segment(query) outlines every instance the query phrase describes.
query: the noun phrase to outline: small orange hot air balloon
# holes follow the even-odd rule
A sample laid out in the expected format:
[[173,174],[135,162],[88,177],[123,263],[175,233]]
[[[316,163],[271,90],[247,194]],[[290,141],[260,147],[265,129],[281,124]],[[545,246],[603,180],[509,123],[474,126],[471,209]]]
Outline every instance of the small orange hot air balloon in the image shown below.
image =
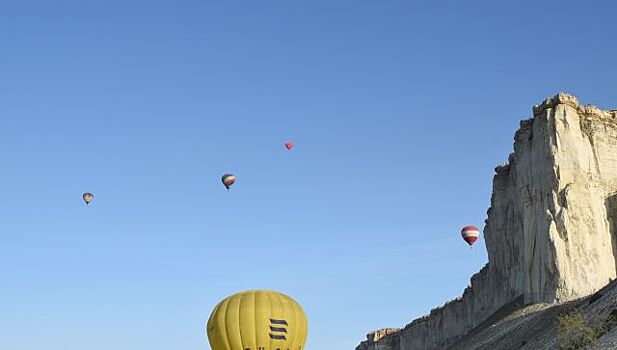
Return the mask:
[[294,146],[294,143],[290,141],[289,141],[285,143],[285,148],[286,146],[287,150],[291,150]]
[[86,204],[87,205],[89,205],[92,201],[94,197],[92,193],[84,193],[82,197]]
[[235,183],[236,179],[234,175],[232,174],[224,174],[222,177],[222,181],[227,190]]

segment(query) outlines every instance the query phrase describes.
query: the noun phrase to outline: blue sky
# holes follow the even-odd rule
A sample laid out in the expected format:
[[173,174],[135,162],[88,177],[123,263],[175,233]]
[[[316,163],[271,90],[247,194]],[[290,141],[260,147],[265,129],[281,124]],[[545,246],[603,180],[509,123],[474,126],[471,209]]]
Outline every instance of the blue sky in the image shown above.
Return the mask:
[[[493,168],[507,159],[519,120],[530,116],[532,105],[562,90],[603,108],[617,108],[617,34],[615,1],[468,1],[283,1],[23,1],[0,3],[0,331],[0,348],[15,350],[186,350],[209,349],[203,326],[216,302],[235,291],[260,288],[280,290],[301,302],[309,318],[308,350],[352,349],[373,328],[401,326],[462,293],[471,275],[488,262],[483,239],[471,251],[461,239],[458,230],[467,223],[482,226],[489,206]],[[219,182],[222,173],[233,172],[239,180],[228,193]],[[95,194],[95,202],[87,209],[80,198],[86,190]],[[282,146],[289,139],[297,144],[291,153]]]

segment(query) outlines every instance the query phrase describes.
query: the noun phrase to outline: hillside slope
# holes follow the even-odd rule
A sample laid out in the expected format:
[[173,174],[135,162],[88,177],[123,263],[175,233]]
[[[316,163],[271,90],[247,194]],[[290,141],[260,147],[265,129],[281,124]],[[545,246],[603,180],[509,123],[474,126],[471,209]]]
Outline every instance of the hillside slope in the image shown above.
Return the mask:
[[[617,282],[613,282],[591,296],[563,303],[547,304],[536,304],[524,307],[502,315],[492,323],[483,325],[473,330],[467,335],[448,348],[450,350],[469,350],[474,349],[478,350],[513,349],[558,349],[557,331],[555,323],[556,317],[574,310],[579,310],[589,324],[594,325],[599,325],[606,321],[610,315],[617,315]],[[611,327],[608,332],[598,339],[598,345],[593,349],[617,349],[617,327]]]

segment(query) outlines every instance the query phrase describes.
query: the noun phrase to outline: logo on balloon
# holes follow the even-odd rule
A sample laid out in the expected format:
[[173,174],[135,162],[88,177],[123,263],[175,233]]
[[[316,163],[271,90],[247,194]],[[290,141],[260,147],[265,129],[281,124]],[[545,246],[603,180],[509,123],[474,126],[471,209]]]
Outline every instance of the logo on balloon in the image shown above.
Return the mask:
[[286,340],[286,337],[288,324],[286,320],[279,320],[270,318],[270,331],[269,335],[271,339],[278,340]]

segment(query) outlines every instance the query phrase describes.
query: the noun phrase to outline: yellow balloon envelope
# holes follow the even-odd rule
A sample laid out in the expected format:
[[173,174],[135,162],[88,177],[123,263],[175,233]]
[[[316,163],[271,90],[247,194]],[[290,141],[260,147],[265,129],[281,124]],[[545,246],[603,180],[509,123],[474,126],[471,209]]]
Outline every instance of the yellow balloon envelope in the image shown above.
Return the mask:
[[303,350],[307,336],[307,318],[300,305],[290,297],[274,291],[258,290],[252,290],[235,294],[221,301],[214,309],[207,323],[207,334],[212,350]]

